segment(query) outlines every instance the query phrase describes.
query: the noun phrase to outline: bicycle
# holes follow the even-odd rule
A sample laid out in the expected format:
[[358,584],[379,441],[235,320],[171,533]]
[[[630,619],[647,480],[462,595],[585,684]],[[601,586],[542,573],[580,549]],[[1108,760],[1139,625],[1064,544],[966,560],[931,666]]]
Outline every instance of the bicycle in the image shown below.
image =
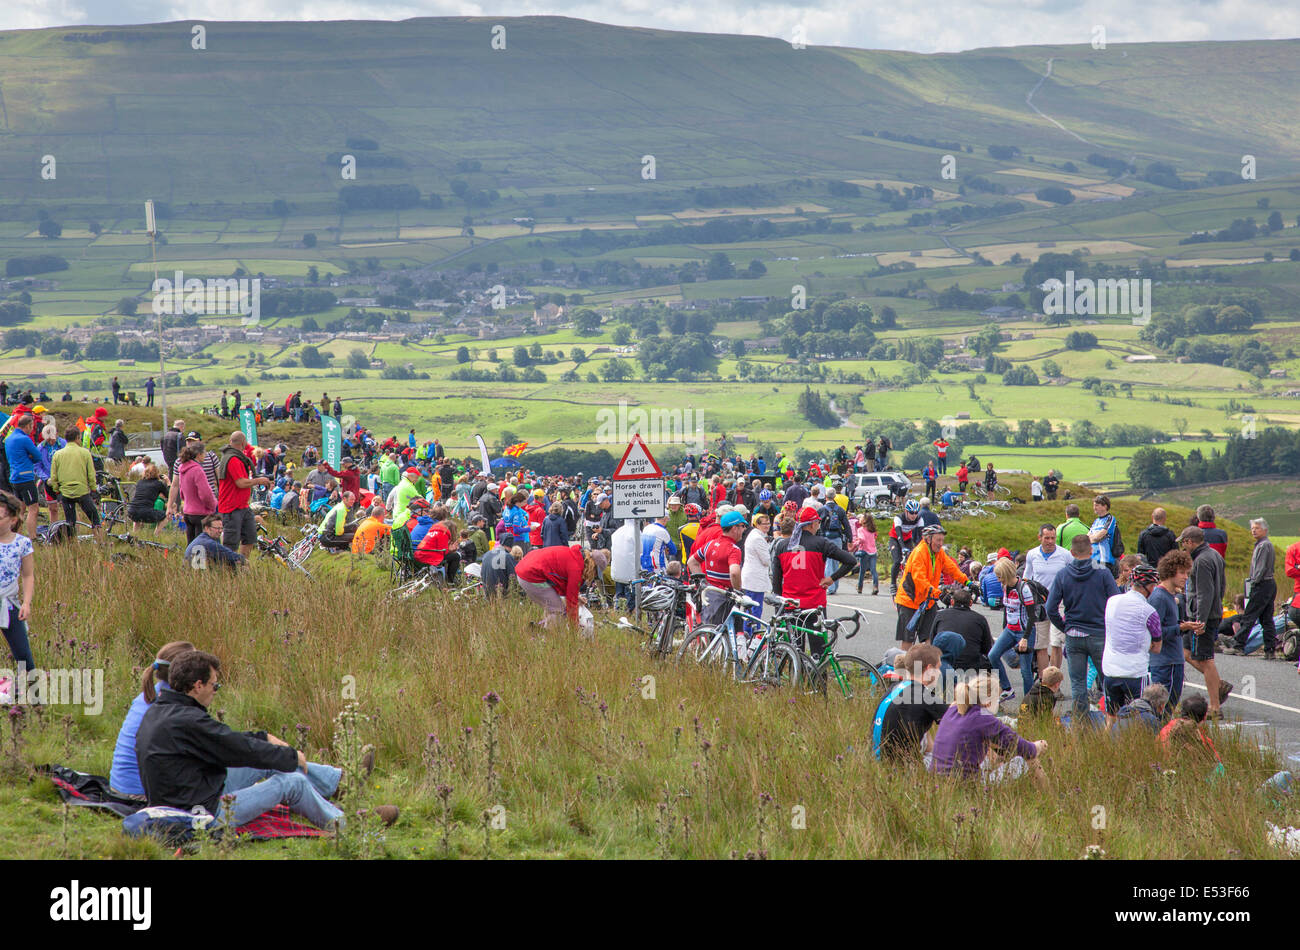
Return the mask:
[[[686,637],[678,654],[678,662],[692,660],[701,665],[730,667],[733,676],[738,682],[761,681],[772,685],[797,687],[802,677],[800,655],[791,644],[769,636],[771,625],[740,608],[757,606],[757,602],[734,590],[727,590],[723,592],[731,603],[727,616],[718,624],[699,626]],[[762,636],[746,661],[740,658],[736,649],[736,635],[732,629],[732,618],[755,623],[760,627]]]
[[[276,536],[273,540],[259,535],[256,540],[260,555],[264,557],[269,557],[286,568],[299,571],[306,576],[310,576],[310,574],[301,563],[292,559],[292,552],[287,548],[288,542],[283,536]],[[265,533],[265,529],[259,527],[259,533]]]
[[[844,638],[849,640],[858,633],[861,625],[861,615],[855,609],[853,617],[828,620],[815,608],[810,610],[800,609],[796,601],[767,595],[768,602],[784,608],[772,621],[773,628],[783,627],[800,655],[800,667],[803,679],[809,686],[809,691],[827,695],[830,681],[834,679],[845,699],[874,694],[883,690],[885,681],[878,669],[868,661],[850,654],[836,654],[833,648],[841,634],[841,629],[852,629]],[[804,647],[811,647],[811,636],[823,637],[826,641],[817,659]],[[815,613],[811,620],[804,620],[811,613]]]

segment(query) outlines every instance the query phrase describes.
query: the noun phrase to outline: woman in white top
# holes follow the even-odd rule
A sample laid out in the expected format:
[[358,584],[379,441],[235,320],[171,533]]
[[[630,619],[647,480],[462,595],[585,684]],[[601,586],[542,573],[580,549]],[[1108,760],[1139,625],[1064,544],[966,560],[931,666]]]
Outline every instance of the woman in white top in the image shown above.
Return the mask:
[[[741,575],[742,591],[751,599],[758,603],[748,610],[756,617],[761,618],[764,610],[763,597],[772,590],[771,573],[771,519],[765,513],[755,513],[753,520],[753,525],[744,542]],[[747,632],[754,633],[753,625],[747,625]]]

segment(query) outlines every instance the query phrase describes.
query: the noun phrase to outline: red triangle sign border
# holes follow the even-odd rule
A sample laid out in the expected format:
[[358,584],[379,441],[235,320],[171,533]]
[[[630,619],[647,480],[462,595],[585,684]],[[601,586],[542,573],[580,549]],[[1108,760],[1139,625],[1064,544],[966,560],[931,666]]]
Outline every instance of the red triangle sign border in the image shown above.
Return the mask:
[[[652,478],[663,478],[664,474],[651,453],[647,445],[638,433],[634,433],[626,449],[615,468],[611,480],[640,480]],[[638,444],[653,468],[652,472],[632,474],[622,474],[622,470],[634,447]]]

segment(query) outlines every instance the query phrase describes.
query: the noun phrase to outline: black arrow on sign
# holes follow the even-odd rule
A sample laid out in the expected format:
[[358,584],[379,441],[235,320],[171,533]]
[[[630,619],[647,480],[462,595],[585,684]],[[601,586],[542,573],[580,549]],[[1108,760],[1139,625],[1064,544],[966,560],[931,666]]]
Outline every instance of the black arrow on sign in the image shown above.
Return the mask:
[[645,508],[633,507],[631,510],[634,515],[638,515],[649,510]]

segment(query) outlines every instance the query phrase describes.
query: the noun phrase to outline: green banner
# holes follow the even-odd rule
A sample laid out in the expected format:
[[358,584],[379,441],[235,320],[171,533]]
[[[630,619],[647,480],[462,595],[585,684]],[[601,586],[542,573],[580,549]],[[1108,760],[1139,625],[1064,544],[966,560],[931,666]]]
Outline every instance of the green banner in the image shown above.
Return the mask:
[[249,407],[240,408],[239,419],[241,428],[245,435],[249,444],[254,446],[258,446],[258,438],[256,424],[255,412],[253,408]]
[[339,421],[330,416],[322,415],[322,447],[321,456],[331,467],[338,468],[341,464],[341,455],[342,431]]

